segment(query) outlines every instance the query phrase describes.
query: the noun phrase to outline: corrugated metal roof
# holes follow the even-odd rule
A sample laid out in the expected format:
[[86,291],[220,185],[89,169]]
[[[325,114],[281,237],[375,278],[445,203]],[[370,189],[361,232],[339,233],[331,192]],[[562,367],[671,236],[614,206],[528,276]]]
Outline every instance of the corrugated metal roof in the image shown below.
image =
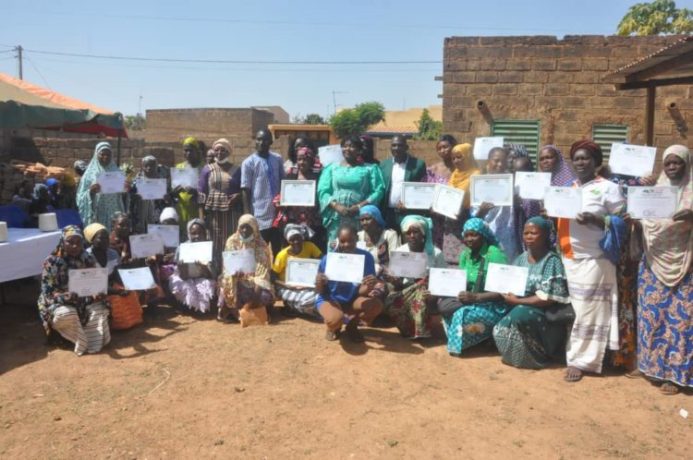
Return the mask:
[[[604,80],[616,82],[623,81],[632,75],[654,67],[661,63],[693,51],[693,36],[687,35],[679,39],[655,52],[650,54],[620,68],[606,75]],[[673,69],[663,72],[656,77],[660,78],[664,77],[671,78],[682,76],[689,76],[693,71],[693,59],[690,63],[684,64]]]

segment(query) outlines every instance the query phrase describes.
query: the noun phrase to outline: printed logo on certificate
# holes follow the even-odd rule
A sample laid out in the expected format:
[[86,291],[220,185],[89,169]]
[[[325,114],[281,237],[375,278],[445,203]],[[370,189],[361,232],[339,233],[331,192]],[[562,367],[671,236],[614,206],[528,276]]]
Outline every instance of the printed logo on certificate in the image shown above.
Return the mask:
[[647,146],[635,145],[619,143],[612,143],[609,159],[609,167],[612,173],[640,177],[652,175],[656,156],[656,148]]
[[390,258],[387,271],[391,276],[414,279],[419,279],[425,277],[427,273],[427,268],[428,258],[426,253],[420,252],[394,251],[390,253]]
[[407,209],[412,210],[427,210],[431,208],[434,198],[436,188],[436,184],[431,183],[411,182],[403,182],[401,192],[403,206]]
[[450,218],[457,220],[461,210],[464,198],[464,191],[456,188],[440,184],[436,184],[433,202],[431,208],[432,211]]
[[72,269],[68,270],[68,288],[69,292],[73,293],[80,297],[96,296],[107,292],[108,280],[108,268],[87,268],[85,269]]
[[360,284],[363,278],[365,263],[365,256],[362,254],[355,254],[331,252],[326,255],[325,274],[329,281],[346,282],[354,284]]
[[142,234],[138,235],[130,235],[129,239],[130,241],[132,258],[136,259],[149,257],[164,253],[164,244],[162,240],[158,235],[152,234]]
[[515,187],[520,198],[530,200],[542,200],[544,196],[547,187],[551,187],[551,173],[517,171],[515,174]]
[[240,250],[222,251],[223,264],[225,273],[233,275],[238,273],[245,274],[254,274],[256,270],[256,263],[254,250],[250,249],[242,249]]
[[200,263],[204,265],[210,263],[213,257],[213,241],[205,241],[201,242],[186,242],[179,245],[179,259],[181,262],[189,264],[194,263]]
[[676,187],[664,186],[659,187],[628,187],[627,202],[627,211],[633,219],[669,219],[675,214],[678,203],[678,193]]
[[315,259],[291,258],[287,261],[285,282],[287,285],[301,287],[315,287],[315,283],[319,267],[320,260]]
[[511,293],[521,297],[525,295],[526,284],[528,277],[528,268],[494,263],[489,263],[487,271],[484,290],[490,292],[495,292],[503,294]]
[[513,174],[478,174],[471,177],[470,189],[471,197],[471,204],[475,206],[479,206],[484,202],[493,204],[495,206],[512,206],[514,199],[513,178]]
[[473,151],[473,155],[475,159],[480,160],[487,161],[490,150],[497,147],[504,147],[504,137],[493,136],[495,137],[479,137],[475,138],[474,146]]
[[432,268],[429,270],[428,289],[432,296],[447,297],[457,297],[459,293],[467,290],[467,276],[465,270],[450,268]]
[[312,180],[282,180],[281,185],[280,206],[296,206],[311,207],[315,206],[316,186],[316,181]]
[[548,216],[571,219],[575,219],[582,210],[582,189],[577,187],[557,187],[553,186],[546,189],[544,197],[544,207]]

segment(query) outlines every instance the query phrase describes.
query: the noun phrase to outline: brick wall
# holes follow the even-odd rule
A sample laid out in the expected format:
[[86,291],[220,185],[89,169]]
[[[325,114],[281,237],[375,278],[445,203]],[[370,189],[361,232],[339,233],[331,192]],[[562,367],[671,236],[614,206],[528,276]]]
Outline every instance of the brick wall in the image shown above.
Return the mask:
[[[408,140],[409,150],[411,154],[420,159],[424,160],[427,165],[431,165],[440,161],[435,148],[437,141],[413,140]],[[391,156],[390,150],[391,140],[389,139],[375,139],[375,157],[381,161]]]
[[[645,144],[645,90],[615,91],[613,84],[601,83],[605,75],[674,41],[676,37],[567,36],[560,40],[552,36],[522,37],[446,37],[444,47],[443,102],[444,131],[454,135],[461,141],[472,141],[475,136],[487,136],[491,133],[490,119],[540,120],[541,144],[555,143],[565,152],[575,140],[591,137],[593,124],[623,124],[629,127],[629,143]],[[693,125],[693,86],[671,86],[657,89],[655,121],[655,143],[660,153],[666,146],[676,143],[690,144],[687,137],[678,132],[674,121],[667,109],[668,103],[675,102],[688,126]],[[479,101],[485,102],[491,115],[486,116],[476,107]]]

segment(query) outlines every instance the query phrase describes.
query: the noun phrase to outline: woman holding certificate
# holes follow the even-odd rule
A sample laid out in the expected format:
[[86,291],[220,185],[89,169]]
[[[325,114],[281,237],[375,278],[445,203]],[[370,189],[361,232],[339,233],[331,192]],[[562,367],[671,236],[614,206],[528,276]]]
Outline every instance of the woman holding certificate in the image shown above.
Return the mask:
[[368,204],[379,205],[384,195],[385,187],[380,169],[371,165],[359,164],[358,159],[362,149],[362,142],[359,137],[353,136],[343,141],[342,146],[344,162],[340,163],[334,163],[326,167],[321,174],[317,188],[323,224],[327,231],[327,240],[330,245],[336,238],[337,231],[342,223],[349,223],[353,225],[358,225],[357,219],[360,208]]
[[[565,351],[566,323],[569,319],[569,315],[565,315],[570,308],[570,300],[565,272],[559,256],[552,250],[550,237],[553,224],[547,219],[538,216],[529,219],[524,227],[523,240],[527,250],[514,261],[513,265],[528,268],[528,274],[525,295],[521,297],[511,294],[503,295],[505,302],[513,309],[496,324],[493,330],[493,336],[504,363],[517,367],[535,369],[544,368],[553,361],[561,361]],[[565,320],[560,322],[560,314],[564,314]]]
[[[197,194],[197,187],[193,184],[184,185],[178,184],[171,190],[171,194],[176,204],[176,210],[180,218],[181,236],[183,236],[183,232],[187,232],[186,225],[191,219],[199,217],[199,206]],[[199,176],[203,166],[202,162],[203,146],[196,138],[191,136],[183,140],[183,147],[185,160],[175,165],[175,169],[179,171],[187,171],[193,178],[197,176],[199,181]]]
[[462,351],[491,338],[493,327],[508,313],[509,308],[505,303],[502,295],[494,292],[484,292],[486,274],[489,263],[507,264],[507,257],[498,245],[498,241],[488,225],[481,218],[469,218],[462,229],[466,247],[459,257],[459,267],[466,272],[467,286],[463,286],[457,298],[442,299],[438,306],[443,317],[448,340],[448,352],[454,356],[459,356]]
[[[110,231],[111,219],[115,212],[124,212],[125,208],[122,193],[100,193],[101,189],[98,179],[103,173],[120,171],[118,167],[113,160],[111,144],[107,142],[101,142],[96,145],[93,157],[79,183],[77,194],[77,205],[82,221],[85,226],[95,222],[103,223]],[[126,191],[127,184],[124,183],[123,192]]]
[[373,205],[366,205],[361,208],[359,212],[359,220],[361,224],[362,230],[358,232],[358,241],[357,246],[367,251],[374,257],[376,273],[377,276],[381,275],[383,268],[388,265],[390,253],[395,250],[400,246],[400,238],[396,231],[392,229],[386,228],[386,223],[379,209]]
[[[402,278],[385,275],[392,288],[385,301],[385,311],[394,320],[399,331],[405,337],[416,339],[431,337],[432,321],[431,309],[435,308],[437,298],[432,296],[428,291],[428,279],[426,270],[426,275],[418,279]],[[447,264],[440,250],[433,245],[432,236],[432,224],[431,219],[416,215],[408,215],[402,220],[401,227],[402,233],[406,239],[406,244],[397,248],[397,252],[425,253],[427,258],[426,269],[435,268],[446,268]]]
[[271,308],[274,302],[274,298],[271,280],[272,260],[272,255],[268,245],[261,236],[257,220],[253,215],[245,214],[239,218],[237,231],[227,239],[225,247],[225,251],[252,250],[255,261],[255,273],[228,273],[225,269],[222,277],[219,301],[218,320],[225,322],[233,318],[238,318],[240,309]]
[[[147,233],[147,226],[150,224],[157,224],[162,210],[171,202],[168,192],[168,181],[163,169],[159,167],[156,157],[149,155],[142,158],[142,166],[140,172],[134,180],[132,188],[129,194],[129,207],[132,220],[133,229],[135,233]],[[142,183],[150,179],[156,179],[164,181],[167,184],[162,197],[157,199],[151,199],[138,193],[138,189],[143,187]]]
[[94,258],[84,248],[84,236],[77,226],[68,226],[63,229],[59,244],[44,262],[41,283],[41,292],[38,299],[38,308],[46,332],[56,331],[64,338],[74,343],[74,352],[79,355],[99,352],[111,339],[108,320],[109,312],[103,301],[103,296],[79,297],[69,290],[69,270],[92,268],[96,265]]
[[575,174],[571,166],[565,161],[561,152],[555,145],[546,145],[541,148],[538,159],[538,168],[539,172],[551,173],[551,186],[571,187],[576,178]]
[[693,182],[690,150],[682,145],[673,145],[665,150],[663,156],[663,170],[656,185],[676,187],[678,198],[676,212],[672,219],[641,220],[643,238],[644,256],[640,264],[638,279],[638,344],[637,351],[638,369],[647,376],[659,382],[664,382],[660,388],[663,393],[669,395],[678,393],[680,387],[693,387],[693,255]]
[[558,223],[558,239],[563,263],[567,275],[571,301],[576,316],[567,348],[567,368],[565,381],[576,382],[582,379],[584,372],[601,373],[606,349],[617,350],[619,346],[618,301],[615,263],[619,259],[618,237],[614,237],[618,231],[617,219],[611,219],[623,211],[625,200],[617,185],[597,175],[597,169],[602,163],[603,157],[601,148],[591,140],[576,141],[571,148],[570,155],[577,178],[575,185],[581,187],[581,211],[575,219],[559,218]]

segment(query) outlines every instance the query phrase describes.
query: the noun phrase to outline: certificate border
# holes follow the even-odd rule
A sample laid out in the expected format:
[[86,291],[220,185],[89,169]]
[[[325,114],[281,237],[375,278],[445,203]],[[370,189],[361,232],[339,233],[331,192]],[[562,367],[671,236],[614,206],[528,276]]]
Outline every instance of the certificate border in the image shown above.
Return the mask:
[[302,263],[310,263],[319,266],[320,262],[320,259],[300,258],[296,258],[292,257],[287,260],[285,282],[286,285],[298,287],[304,287],[315,288],[315,281],[313,285],[309,285],[297,283],[293,283],[288,281],[290,276],[291,271],[290,267],[292,261],[296,261]]
[[[99,291],[96,295],[103,294],[107,294],[108,286],[108,267],[92,267],[88,268],[84,268],[68,269],[68,291],[73,294],[77,295],[81,298],[86,296],[79,296],[79,294],[71,290],[69,284],[70,276],[70,272],[74,271],[95,270],[102,272],[102,275],[105,275],[105,280],[104,287],[103,291]],[[90,297],[95,295],[91,294]]]
[[[184,245],[189,245],[201,243],[209,243],[212,241],[202,241],[194,242],[186,241],[179,244],[179,250],[180,252],[180,247]],[[182,263],[191,264],[189,263],[194,263],[198,262],[203,263],[204,261],[199,260],[192,262],[187,262],[182,260],[182,255],[180,258]],[[213,243],[212,245],[212,249],[210,259],[208,263],[213,261],[214,257]]]
[[[580,187],[569,187],[555,186],[551,186],[547,188],[547,191],[554,189],[568,189],[579,190],[581,198],[580,209],[576,214],[582,212],[582,208],[583,204],[582,199],[582,188]],[[547,209],[547,215],[550,217],[568,219],[573,220],[576,218],[574,217],[556,216],[549,214]],[[546,203],[544,199],[544,208]],[[546,196],[546,191],[545,193],[545,198]]]
[[[465,192],[462,190],[442,184],[436,184],[436,190],[434,195],[434,199],[431,208],[431,210],[436,213],[450,218],[454,220],[458,220],[460,212],[463,206],[464,202],[464,196]],[[445,188],[446,188],[458,193],[462,193],[462,199],[460,203],[460,208],[457,215],[453,216],[444,213],[437,210],[436,204],[440,196],[440,191]]]
[[[629,189],[636,189],[640,192],[644,191],[644,189],[652,189],[656,188],[669,189],[673,194],[676,204],[677,202],[677,188],[670,186],[651,186],[647,187],[637,186],[633,187],[628,185],[627,189],[628,189],[626,204],[626,212],[630,214],[630,205],[631,201],[637,199],[632,195],[632,191]],[[671,219],[676,212],[676,206],[675,204],[674,211],[671,216],[665,217],[640,217],[631,215],[631,217],[635,219],[654,220],[660,220]],[[635,193],[637,196],[638,192]]]
[[[617,174],[627,175],[641,177],[652,175],[654,171],[656,164],[657,155],[657,151],[656,147],[649,146],[645,145],[633,144],[627,144],[622,142],[620,143],[613,143],[610,150],[609,161],[608,165],[612,173]],[[614,170],[611,164],[611,161],[614,156],[614,149],[620,154],[619,150],[620,146],[633,147],[643,148],[648,149],[654,149],[654,154],[652,158],[652,163],[648,172],[644,174],[635,174],[631,171],[623,172],[625,171],[618,171]]]
[[[173,179],[174,171],[175,171],[180,174],[180,172],[186,171],[190,170],[196,173],[197,179],[190,186],[196,189],[199,181],[199,175],[200,177],[199,171],[195,171],[195,168],[180,168],[172,167],[171,169],[170,167],[171,177],[171,189],[176,188],[173,184]],[[185,186],[181,184],[177,184],[183,186]]]
[[472,206],[479,206],[483,203],[476,201],[475,192],[475,184],[476,180],[483,179],[497,179],[510,177],[511,182],[511,186],[509,189],[509,193],[507,197],[507,201],[500,203],[492,203],[496,206],[513,206],[514,202],[514,178],[513,174],[509,173],[505,173],[503,174],[479,174],[471,176],[470,181],[470,186],[471,202],[470,200]]
[[118,192],[100,192],[98,193],[105,194],[110,194],[125,193],[125,189],[127,181],[127,175],[121,171],[103,171],[97,176],[96,183],[101,186],[101,182],[99,180],[103,174],[109,175],[118,173],[122,176],[123,180],[122,190]]
[[[435,267],[430,267],[429,270],[429,278],[427,288],[431,294],[431,295],[439,297],[445,297],[450,298],[450,296],[436,294],[430,291],[430,285],[431,273],[435,270],[454,270],[465,273],[465,280],[466,278],[466,270],[461,269],[452,267],[447,268]],[[462,289],[458,290],[456,296],[461,292],[467,292],[467,287],[465,282],[465,286]]]
[[160,236],[157,232],[149,232],[152,227],[156,228],[161,227],[170,227],[172,232],[176,229],[178,233],[178,243],[174,246],[167,246],[165,241],[161,238],[165,248],[176,248],[181,245],[180,236],[180,228],[178,225],[156,224],[147,224],[147,234],[154,234]]
[[[428,274],[429,267],[426,267],[424,274],[422,277],[410,278],[409,276],[397,275],[391,273],[388,265],[388,272],[391,276],[401,278],[417,279],[422,278],[427,276]],[[392,262],[392,255],[395,253],[419,254],[423,254],[425,257],[426,262],[428,265],[428,260],[425,252],[423,253],[419,253],[408,251],[401,251],[395,250],[390,253],[390,262]]]
[[155,181],[159,183],[163,182],[165,186],[164,189],[164,195],[160,198],[146,198],[140,193],[139,188],[137,194],[143,200],[152,201],[161,200],[165,199],[168,192],[168,182],[166,178],[148,178],[144,177],[139,179],[149,181]]
[[253,260],[255,261],[255,265],[252,273],[248,273],[240,272],[244,275],[249,275],[253,274],[254,275],[257,270],[257,261],[253,249],[247,248],[241,248],[243,249],[223,250],[221,253],[221,257],[222,269],[224,274],[233,275],[235,273],[231,273],[227,270],[225,262],[224,253],[239,253],[242,251],[248,252],[253,254]]
[[529,269],[526,267],[522,267],[510,264],[503,264],[490,262],[487,267],[487,272],[485,276],[484,287],[484,291],[491,292],[496,292],[501,294],[505,294],[509,292],[516,295],[516,296],[523,297],[526,295],[526,289],[527,279],[526,277],[522,293],[509,291],[504,292],[492,291],[486,288],[489,279],[488,274],[488,270],[492,265],[512,267],[514,269],[518,269],[523,270],[527,272],[527,276],[529,276]]
[[489,152],[485,152],[483,156],[479,157],[475,155],[477,142],[477,139],[498,138],[501,139],[501,144],[490,148],[496,148],[503,147],[505,143],[505,139],[504,136],[479,136],[475,138],[474,143],[472,147],[472,156],[477,160],[483,161],[487,161]]
[[526,198],[521,196],[520,192],[519,181],[517,181],[517,177],[518,173],[526,174],[539,175],[546,175],[549,179],[547,187],[551,187],[551,179],[552,173],[548,173],[539,171],[515,171],[514,178],[513,187],[517,189],[517,194],[521,199],[532,200],[538,201],[543,200],[543,196],[540,198]]
[[433,183],[421,182],[415,182],[409,181],[407,182],[402,182],[401,196],[402,200],[401,200],[406,209],[417,210],[427,210],[432,208],[433,200],[430,206],[426,208],[410,207],[406,206],[406,195],[405,190],[409,187],[417,186],[418,187],[422,186],[432,188],[433,190],[433,197],[435,200],[436,188],[437,184]]
[[[314,207],[316,204],[316,180],[282,180],[280,194],[281,192],[280,206],[289,207]],[[307,184],[312,182],[312,203],[307,202],[296,204],[286,204],[284,200],[284,191],[286,185],[299,184]]]

